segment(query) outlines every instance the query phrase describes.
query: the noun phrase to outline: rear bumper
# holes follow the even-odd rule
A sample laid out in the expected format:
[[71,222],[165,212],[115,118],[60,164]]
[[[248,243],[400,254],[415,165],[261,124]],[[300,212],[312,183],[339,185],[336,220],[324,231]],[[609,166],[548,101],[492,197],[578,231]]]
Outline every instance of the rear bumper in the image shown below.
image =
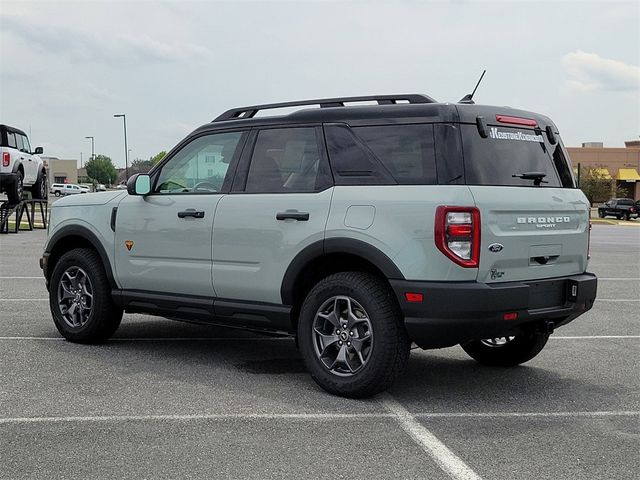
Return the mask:
[[[405,318],[405,324],[411,340],[423,348],[441,348],[477,339],[498,337],[550,321],[556,326],[564,325],[590,309],[596,297],[597,279],[593,274],[585,273],[579,275],[534,281],[487,284],[472,282],[428,282],[397,280],[390,280]],[[423,302],[409,302],[405,297],[405,293],[418,293],[423,295]],[[517,319],[504,320],[505,313],[517,313]]]

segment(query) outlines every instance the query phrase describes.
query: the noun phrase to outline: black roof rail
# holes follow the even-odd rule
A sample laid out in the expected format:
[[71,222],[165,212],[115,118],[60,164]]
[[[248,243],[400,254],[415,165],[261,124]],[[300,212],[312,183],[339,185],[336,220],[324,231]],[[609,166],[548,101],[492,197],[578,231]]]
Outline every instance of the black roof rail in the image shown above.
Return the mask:
[[426,95],[420,94],[399,94],[395,95],[377,95],[318,99],[286,102],[278,103],[257,105],[235,108],[228,110],[217,117],[212,121],[214,122],[237,119],[242,119],[253,118],[260,110],[312,105],[318,105],[322,108],[346,106],[344,103],[370,101],[374,101],[381,105],[386,105],[395,104],[399,101],[407,102],[411,104],[438,103],[434,99]]

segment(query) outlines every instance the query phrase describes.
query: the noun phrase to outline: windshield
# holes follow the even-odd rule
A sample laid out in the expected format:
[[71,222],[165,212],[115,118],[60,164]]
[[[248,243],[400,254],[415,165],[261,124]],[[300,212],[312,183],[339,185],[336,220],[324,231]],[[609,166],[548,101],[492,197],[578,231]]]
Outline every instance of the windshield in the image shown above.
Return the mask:
[[560,142],[553,146],[549,143],[545,133],[539,130],[531,130],[499,126],[490,128],[489,136],[485,138],[481,137],[475,125],[461,125],[464,156],[466,183],[472,185],[524,186],[557,187],[573,188],[574,184],[569,162]]

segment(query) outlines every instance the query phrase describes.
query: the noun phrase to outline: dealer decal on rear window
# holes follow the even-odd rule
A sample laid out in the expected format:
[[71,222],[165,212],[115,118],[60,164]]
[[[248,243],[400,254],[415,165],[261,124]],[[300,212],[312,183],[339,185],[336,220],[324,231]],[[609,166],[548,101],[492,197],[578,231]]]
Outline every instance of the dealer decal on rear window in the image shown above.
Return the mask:
[[493,139],[516,140],[523,141],[538,142],[543,143],[544,139],[541,134],[537,135],[525,133],[521,132],[523,131],[511,132],[499,131],[497,127],[491,127],[490,132],[490,137]]

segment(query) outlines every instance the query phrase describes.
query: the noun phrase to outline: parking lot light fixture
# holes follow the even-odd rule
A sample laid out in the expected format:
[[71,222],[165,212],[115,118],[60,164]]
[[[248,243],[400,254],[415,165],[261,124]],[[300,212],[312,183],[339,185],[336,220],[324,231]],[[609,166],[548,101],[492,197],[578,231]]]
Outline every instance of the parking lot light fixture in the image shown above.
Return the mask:
[[124,114],[114,114],[114,117],[118,118],[123,117],[124,137],[125,161],[125,167],[126,179],[127,181],[129,177],[128,170],[128,157],[127,136],[126,119],[126,115]]
[[85,139],[91,139],[91,159],[93,159],[95,158],[94,141],[94,137],[92,136],[86,136]]

